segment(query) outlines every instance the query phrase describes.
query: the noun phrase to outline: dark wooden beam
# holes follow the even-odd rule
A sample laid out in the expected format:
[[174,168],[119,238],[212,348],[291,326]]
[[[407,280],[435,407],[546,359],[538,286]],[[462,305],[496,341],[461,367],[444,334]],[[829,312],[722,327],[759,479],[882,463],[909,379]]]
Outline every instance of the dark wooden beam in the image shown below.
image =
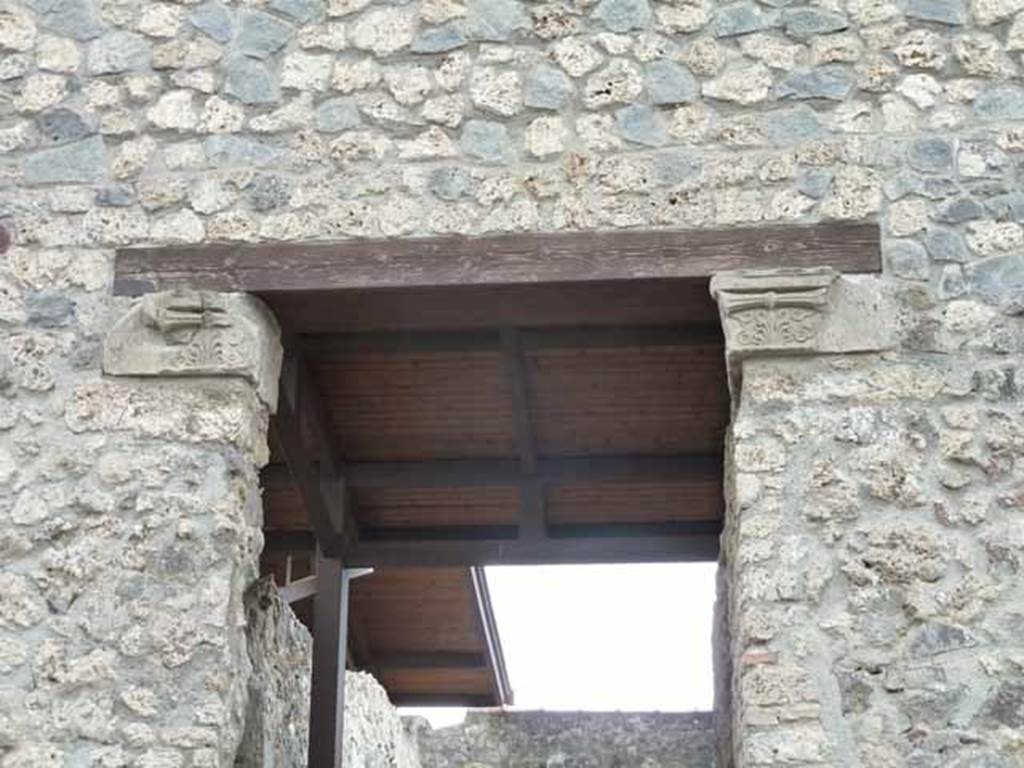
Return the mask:
[[327,418],[316,385],[301,354],[292,349],[286,354],[282,367],[280,392],[274,425],[279,444],[282,448],[294,487],[298,489],[317,540],[327,556],[335,556],[339,545],[351,536],[351,519],[348,513],[348,494],[327,427]]
[[654,535],[551,537],[537,541],[515,540],[463,540],[361,541],[350,544],[343,551],[343,555],[351,565],[378,567],[443,567],[515,564],[668,562],[710,562],[718,559],[720,521],[693,521],[688,527],[690,532],[671,535]]
[[114,293],[132,295],[183,286],[222,291],[271,292],[475,284],[499,284],[674,277],[706,277],[720,271],[753,268],[830,266],[842,272],[880,272],[879,226],[875,223],[831,223],[805,226],[772,226],[715,230],[638,230],[536,234],[519,233],[476,238],[445,237],[369,240],[356,239],[330,243],[207,244],[191,246],[139,247],[119,249],[115,263]]
[[310,723],[308,761],[309,768],[342,768],[343,748],[343,727],[345,692],[345,676],[349,598],[349,577],[339,558],[324,557],[318,550],[317,563],[318,586],[315,594]]
[[508,676],[498,630],[484,570],[478,567],[474,567],[468,570],[477,610],[478,625],[486,650],[487,666],[491,676],[495,697],[500,705],[505,706],[514,704],[514,697]]
[[506,377],[511,395],[515,441],[520,460],[522,477],[519,487],[519,519],[518,536],[522,539],[539,539],[544,538],[546,497],[544,482],[537,477],[537,458],[532,424],[526,367],[518,331],[512,327],[501,330],[501,345]]
[[501,331],[502,353],[507,381],[511,395],[515,440],[523,473],[528,476],[535,476],[537,460],[530,411],[527,378],[518,333],[515,329],[508,328]]
[[566,328],[539,328],[509,329],[504,332],[479,330],[388,333],[339,333],[305,334],[296,338],[303,352],[313,358],[325,358],[367,353],[416,354],[439,352],[496,351],[503,348],[504,336],[514,334],[516,347],[521,350],[656,347],[687,347],[725,344],[720,326],[601,326]]

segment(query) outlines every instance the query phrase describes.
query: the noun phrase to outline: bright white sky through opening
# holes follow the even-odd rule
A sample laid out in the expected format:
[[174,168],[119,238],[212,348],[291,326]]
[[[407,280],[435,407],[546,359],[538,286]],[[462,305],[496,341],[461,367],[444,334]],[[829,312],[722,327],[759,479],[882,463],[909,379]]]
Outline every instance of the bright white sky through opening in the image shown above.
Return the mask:
[[[613,711],[687,711],[712,709],[713,692],[711,639],[716,565],[712,563],[676,564],[528,566],[487,567],[487,577],[517,709]],[[464,710],[451,708],[415,709],[430,719],[436,728],[461,721]]]

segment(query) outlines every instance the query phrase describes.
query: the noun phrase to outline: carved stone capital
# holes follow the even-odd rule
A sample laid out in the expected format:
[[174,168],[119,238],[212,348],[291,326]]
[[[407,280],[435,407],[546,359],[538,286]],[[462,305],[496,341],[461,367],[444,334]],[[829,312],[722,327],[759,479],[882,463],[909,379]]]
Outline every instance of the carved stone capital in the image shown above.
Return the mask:
[[878,351],[894,347],[894,332],[889,320],[893,315],[883,294],[866,282],[842,276],[830,267],[801,269],[747,270],[716,274],[711,282],[711,293],[718,303],[726,344],[726,354],[731,386],[735,393],[739,383],[742,360],[756,356],[816,355]]
[[256,297],[246,294],[185,290],[147,294],[115,323],[104,342],[103,368],[106,374],[120,376],[182,377],[235,376],[245,378],[252,383],[261,399],[273,412],[276,408],[279,376],[283,352],[277,322],[267,307]]

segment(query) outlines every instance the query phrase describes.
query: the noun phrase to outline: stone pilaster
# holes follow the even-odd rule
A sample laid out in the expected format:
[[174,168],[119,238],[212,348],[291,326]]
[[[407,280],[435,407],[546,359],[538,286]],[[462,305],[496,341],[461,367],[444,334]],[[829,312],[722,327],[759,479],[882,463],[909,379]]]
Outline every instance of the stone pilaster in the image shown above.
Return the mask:
[[721,571],[728,646],[719,652],[719,691],[730,696],[731,743],[721,746],[722,765],[738,768],[854,768],[865,765],[1008,766],[1019,762],[1024,668],[1016,659],[1022,601],[1018,575],[1024,561],[1020,519],[1024,505],[1024,446],[1019,425],[1021,397],[1014,373],[1024,329],[985,306],[968,302],[938,311],[910,332],[894,329],[907,305],[891,307],[881,278],[844,277],[825,270],[722,275],[711,286],[722,312],[734,402],[727,457],[727,506]]
[[[844,277],[830,268],[782,269],[718,273],[711,282],[711,293],[718,303],[726,344],[726,359],[733,404],[733,417],[726,460],[727,514],[719,579],[716,664],[719,744],[719,762],[724,768],[798,764],[820,766],[839,765],[819,691],[821,663],[787,647],[777,648],[762,635],[766,604],[798,604],[801,596],[794,585],[803,581],[803,560],[794,556],[790,539],[777,525],[778,508],[773,504],[761,515],[746,509],[751,486],[766,481],[772,492],[785,493],[777,478],[787,467],[790,452],[782,440],[762,441],[744,406],[745,369],[772,362],[781,368],[817,357],[855,355],[882,350],[893,346],[892,309],[872,283]],[[775,570],[761,570],[765,564],[774,562]]]
[[184,293],[149,296],[134,304],[109,332],[104,347],[105,375],[71,387],[65,402],[63,430],[45,433],[51,468],[44,479],[20,490],[13,517],[4,522],[4,567],[0,582],[0,669],[5,670],[0,707],[0,763],[17,768],[75,765],[153,768],[226,768],[233,766],[249,716],[250,680],[254,663],[247,627],[245,593],[258,577],[262,516],[258,470],[267,459],[267,424],[275,399],[281,348],[276,322],[256,300],[247,296]]

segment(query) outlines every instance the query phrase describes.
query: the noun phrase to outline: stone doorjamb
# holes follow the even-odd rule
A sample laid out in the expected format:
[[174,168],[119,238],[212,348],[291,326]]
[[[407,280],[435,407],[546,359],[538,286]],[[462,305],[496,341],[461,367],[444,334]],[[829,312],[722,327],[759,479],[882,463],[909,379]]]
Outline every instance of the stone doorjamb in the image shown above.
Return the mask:
[[[733,419],[725,442],[725,520],[719,564],[714,645],[718,768],[744,768],[788,760],[787,749],[802,764],[827,765],[827,758],[820,762],[814,735],[825,732],[813,692],[804,703],[794,691],[795,705],[782,714],[771,705],[791,700],[782,691],[788,687],[799,688],[803,681],[789,677],[793,661],[758,643],[757,616],[748,615],[749,607],[737,593],[750,591],[750,578],[743,566],[752,556],[750,538],[743,532],[741,489],[737,487],[737,476],[749,477],[757,461],[780,462],[782,457],[757,457],[737,432],[743,405],[743,371],[749,360],[783,362],[788,358],[852,356],[885,351],[896,347],[895,308],[874,276],[844,276],[829,267],[731,271],[715,274],[709,289],[718,306],[726,343],[725,351]],[[785,726],[789,716],[810,735],[804,740],[802,731],[773,730],[773,726]],[[782,747],[769,741],[780,734],[785,743]],[[763,687],[772,689],[765,697]]]
[[[191,753],[191,765],[232,765],[259,697],[253,695],[254,658],[246,618],[247,591],[258,578],[263,535],[259,470],[268,460],[268,416],[275,411],[282,356],[280,330],[274,317],[259,299],[249,295],[183,290],[145,295],[121,316],[103,342],[103,380],[91,385],[73,426],[77,430],[128,433],[122,440],[125,450],[147,451],[152,439],[196,467],[196,478],[186,477],[196,511],[180,523],[175,547],[181,547],[195,572],[182,568],[153,580],[162,597],[160,622],[171,628],[166,644],[181,636],[183,645],[173,660],[146,660],[151,669],[143,675],[155,685],[169,674],[179,695],[174,707],[154,711],[148,723],[162,733],[203,730],[201,745],[163,746],[153,753],[168,765],[181,765]],[[163,574],[164,562],[150,562],[141,568]],[[274,748],[291,749],[286,736],[277,737]],[[190,591],[196,596],[190,603],[182,597]],[[305,745],[304,734],[293,738]]]

